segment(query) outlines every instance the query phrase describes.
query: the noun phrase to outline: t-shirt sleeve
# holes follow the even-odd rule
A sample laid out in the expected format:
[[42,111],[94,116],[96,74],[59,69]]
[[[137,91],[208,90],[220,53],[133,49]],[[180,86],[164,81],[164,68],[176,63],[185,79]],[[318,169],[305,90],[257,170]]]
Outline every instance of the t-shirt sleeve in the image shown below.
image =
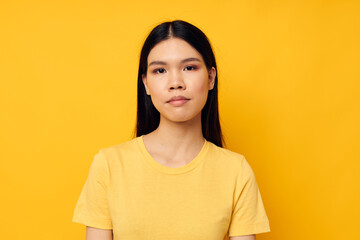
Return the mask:
[[90,167],[88,175],[75,208],[72,221],[78,223],[88,226],[96,228],[105,229],[112,229],[112,223],[109,210],[108,202],[107,191],[109,180],[109,169],[107,161],[101,149],[99,152],[95,155]]
[[241,169],[239,174],[237,180],[234,197],[234,203],[232,215],[230,224],[229,229],[229,236],[238,236],[256,234],[260,233],[269,232],[270,228],[269,223],[264,207],[260,193],[253,170],[252,169],[244,157],[243,156]]

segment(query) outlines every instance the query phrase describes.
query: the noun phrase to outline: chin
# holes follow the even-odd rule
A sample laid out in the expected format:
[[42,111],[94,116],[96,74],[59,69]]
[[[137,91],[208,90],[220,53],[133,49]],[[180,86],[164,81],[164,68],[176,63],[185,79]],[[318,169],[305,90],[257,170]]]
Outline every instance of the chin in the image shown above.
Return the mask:
[[201,120],[201,113],[194,115],[180,115],[180,114],[177,116],[172,115],[171,117],[167,116],[162,117],[168,121],[179,123],[191,122],[192,121],[197,121],[197,120],[200,116],[200,122]]

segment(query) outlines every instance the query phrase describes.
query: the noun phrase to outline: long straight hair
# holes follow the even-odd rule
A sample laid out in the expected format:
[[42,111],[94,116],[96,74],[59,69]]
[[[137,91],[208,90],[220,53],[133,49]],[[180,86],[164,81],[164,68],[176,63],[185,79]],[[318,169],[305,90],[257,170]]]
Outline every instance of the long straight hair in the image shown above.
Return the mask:
[[[214,54],[209,41],[205,34],[199,29],[190,23],[180,20],[161,23],[152,30],[146,39],[142,48],[140,56],[138,75],[137,102],[136,137],[153,132],[158,127],[160,120],[160,114],[153,104],[150,96],[146,94],[146,91],[142,79],[142,74],[146,75],[148,62],[147,61],[148,56],[153,47],[162,41],[175,37],[184,40],[197,50],[202,56],[208,71],[213,67],[217,70],[217,68]],[[220,147],[223,147],[223,138],[219,121],[218,102],[218,74],[216,74],[214,86],[212,90],[209,90],[207,101],[201,113],[202,132],[205,139]]]

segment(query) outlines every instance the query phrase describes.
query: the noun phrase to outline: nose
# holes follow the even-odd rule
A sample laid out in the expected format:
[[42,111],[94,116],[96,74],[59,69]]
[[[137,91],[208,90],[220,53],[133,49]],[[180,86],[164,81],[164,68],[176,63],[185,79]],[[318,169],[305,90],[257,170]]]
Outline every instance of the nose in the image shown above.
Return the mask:
[[177,71],[175,71],[169,75],[170,80],[169,78],[169,90],[183,89],[183,90],[185,89],[185,85],[183,77],[181,73]]

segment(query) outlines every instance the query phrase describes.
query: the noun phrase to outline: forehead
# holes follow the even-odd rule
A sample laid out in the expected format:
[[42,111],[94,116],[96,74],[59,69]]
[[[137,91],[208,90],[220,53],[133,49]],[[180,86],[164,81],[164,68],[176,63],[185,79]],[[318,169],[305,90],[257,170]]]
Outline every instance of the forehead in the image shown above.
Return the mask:
[[167,62],[176,61],[181,61],[182,59],[189,58],[199,58],[203,63],[203,60],[201,54],[193,47],[190,44],[183,40],[179,38],[172,38],[162,41],[153,47],[148,56],[148,64],[152,61],[163,61]]

